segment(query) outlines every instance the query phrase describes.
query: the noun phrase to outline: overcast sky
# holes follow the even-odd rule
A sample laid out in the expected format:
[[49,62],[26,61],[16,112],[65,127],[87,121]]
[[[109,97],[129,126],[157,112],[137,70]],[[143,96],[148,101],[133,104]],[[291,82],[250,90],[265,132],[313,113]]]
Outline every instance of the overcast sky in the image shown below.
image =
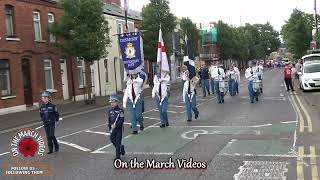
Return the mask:
[[[242,24],[249,23],[265,23],[268,21],[274,26],[276,30],[281,30],[281,26],[285,23],[283,22],[288,19],[294,8],[297,8],[305,12],[312,13],[314,12],[314,0],[169,0],[170,4],[171,11],[175,16],[182,17],[188,17],[197,23],[203,23],[208,25],[210,21],[211,22],[221,20],[230,24],[237,26],[242,22]],[[143,6],[150,2],[148,0],[129,0],[129,8],[140,11]],[[320,0],[318,0],[318,10],[320,10]]]

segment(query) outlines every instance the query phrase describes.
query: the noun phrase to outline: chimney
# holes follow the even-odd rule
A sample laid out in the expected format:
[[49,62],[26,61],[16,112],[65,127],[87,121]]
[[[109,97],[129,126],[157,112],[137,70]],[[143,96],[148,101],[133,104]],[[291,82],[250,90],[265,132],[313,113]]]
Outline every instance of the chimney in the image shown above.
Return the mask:
[[121,0],[105,0],[106,3],[111,4],[115,4],[121,7]]

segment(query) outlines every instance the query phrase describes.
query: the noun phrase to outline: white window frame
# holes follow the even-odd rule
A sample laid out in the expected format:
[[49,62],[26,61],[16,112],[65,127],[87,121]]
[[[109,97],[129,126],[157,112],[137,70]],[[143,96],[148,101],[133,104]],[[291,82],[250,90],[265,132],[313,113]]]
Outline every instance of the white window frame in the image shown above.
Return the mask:
[[[124,27],[122,23],[120,22],[118,22],[117,25],[117,34],[121,34],[124,33]],[[119,28],[119,24],[120,26],[120,31],[122,32],[118,32]]]
[[8,64],[8,67],[2,68],[0,69],[3,70],[4,70],[8,72],[7,79],[8,84],[7,85],[8,88],[6,89],[7,93],[8,94],[4,94],[3,96],[2,91],[1,89],[0,93],[0,97],[7,97],[12,95],[11,79],[10,65],[9,62],[10,64],[9,60],[5,59],[1,59],[1,61],[3,61]]
[[[44,87],[46,88],[44,89],[51,91],[49,90],[54,90],[54,84],[53,77],[52,62],[50,59],[45,59],[44,62],[44,72],[48,71],[49,70],[50,70],[51,80],[51,84],[52,88],[51,89],[47,89],[47,87]],[[50,67],[46,67],[45,64],[46,63],[48,62],[50,65]],[[45,86],[46,86],[47,82],[46,84],[46,77],[45,79]]]
[[[33,21],[34,31],[34,35],[35,41],[41,41],[43,40],[42,37],[41,23],[41,19],[40,12],[38,11],[33,11]],[[39,39],[35,38],[37,37],[36,34],[35,26],[35,22],[38,22],[39,30]],[[36,14],[38,15],[38,19],[35,19],[34,15]]]
[[[48,27],[51,27],[55,21],[55,17],[53,13],[48,13]],[[53,34],[49,33],[49,42],[56,42],[56,38]],[[51,21],[49,17],[51,16]]]
[[[85,87],[86,85],[86,78],[85,65],[85,61],[83,59],[79,58],[77,58],[77,69],[78,79],[79,87],[80,89]],[[80,82],[79,74],[79,70],[81,67],[82,76],[83,80],[81,81]],[[81,63],[81,65],[79,65],[79,60]]]
[[[14,19],[14,7],[10,5],[5,5],[5,20],[6,32],[6,36],[9,37],[14,37],[15,35]],[[10,34],[8,33],[7,20],[7,13],[6,11],[8,7],[11,11],[11,18],[9,24],[10,22],[10,29],[13,31],[9,33],[12,33]]]

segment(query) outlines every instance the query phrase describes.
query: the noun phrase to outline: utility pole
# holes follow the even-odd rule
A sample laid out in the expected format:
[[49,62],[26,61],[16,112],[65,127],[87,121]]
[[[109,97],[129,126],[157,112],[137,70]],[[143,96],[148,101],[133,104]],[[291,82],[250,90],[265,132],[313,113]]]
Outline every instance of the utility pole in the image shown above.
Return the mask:
[[318,37],[318,22],[317,7],[317,0],[314,0],[314,4],[315,16],[315,23],[316,33],[315,37],[316,35],[315,40],[318,46],[318,39],[317,41]]

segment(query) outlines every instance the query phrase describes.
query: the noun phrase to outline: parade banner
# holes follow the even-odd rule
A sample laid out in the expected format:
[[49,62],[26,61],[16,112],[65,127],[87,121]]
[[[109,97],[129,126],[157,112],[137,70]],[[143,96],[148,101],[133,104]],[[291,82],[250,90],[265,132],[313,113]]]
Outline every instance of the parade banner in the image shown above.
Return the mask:
[[124,63],[124,68],[127,70],[133,70],[140,66],[142,63],[141,44],[141,40],[139,31],[134,33],[128,33],[120,34],[119,37],[119,44],[123,61]]

